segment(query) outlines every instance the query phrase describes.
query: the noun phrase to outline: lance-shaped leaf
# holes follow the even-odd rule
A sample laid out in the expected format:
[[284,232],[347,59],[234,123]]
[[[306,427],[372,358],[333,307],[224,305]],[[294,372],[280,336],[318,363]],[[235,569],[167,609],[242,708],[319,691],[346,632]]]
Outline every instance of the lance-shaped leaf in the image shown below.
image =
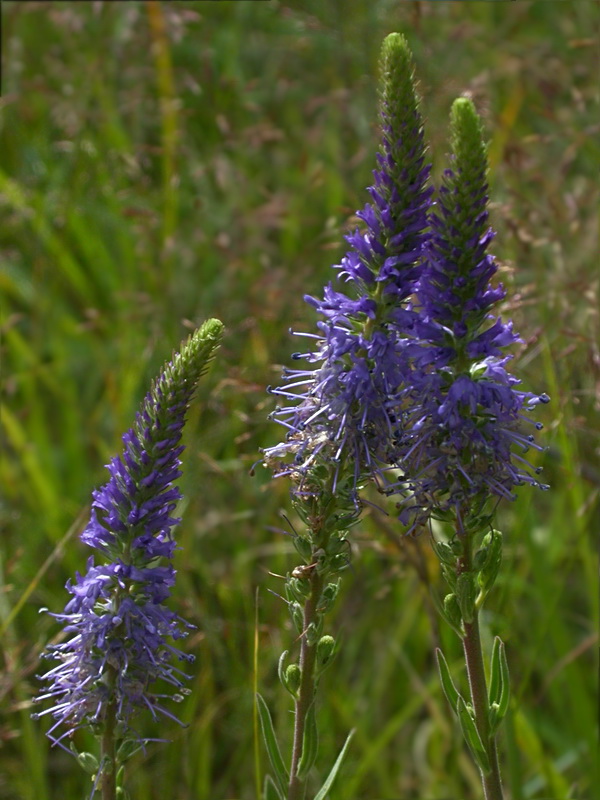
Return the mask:
[[500,648],[502,643],[500,637],[496,636],[494,639],[490,665],[490,680],[488,693],[489,705],[493,703],[498,703],[501,695],[501,681],[502,679],[500,667]]
[[278,786],[284,796],[289,779],[289,774],[283,760],[275,734],[271,716],[265,701],[260,694],[256,693],[256,698],[263,736],[269,757],[276,776]]
[[463,734],[475,761],[482,772],[487,775],[490,771],[490,764],[488,755],[483,743],[478,732],[474,721],[467,707],[463,698],[459,696],[457,702],[456,711]]
[[348,747],[356,729],[350,730],[350,732],[327,778],[323,785],[313,800],[325,800],[326,796],[330,789],[344,760]]
[[510,694],[510,679],[504,644],[499,637],[495,637],[492,654],[491,662],[489,696],[489,722],[491,735],[495,734],[508,709]]
[[452,709],[456,711],[458,702],[460,695],[452,680],[448,665],[441,649],[436,648],[436,655],[441,682],[444,693]]
[[301,780],[305,779],[308,773],[314,764],[318,753],[318,733],[316,721],[315,702],[313,701],[310,706],[306,715],[301,756],[297,768],[297,775]]
[[270,775],[266,774],[265,778],[263,792],[263,800],[284,800],[284,795],[282,794]]

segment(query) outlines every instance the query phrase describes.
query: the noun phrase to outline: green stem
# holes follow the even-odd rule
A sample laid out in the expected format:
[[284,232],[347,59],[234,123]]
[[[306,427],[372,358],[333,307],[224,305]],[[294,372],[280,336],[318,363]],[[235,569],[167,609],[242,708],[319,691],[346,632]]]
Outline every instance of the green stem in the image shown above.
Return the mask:
[[[490,773],[482,773],[482,782],[485,796],[485,800],[503,800],[503,793],[499,767],[498,756],[495,736],[490,734],[489,717],[488,691],[486,681],[479,623],[479,610],[475,608],[473,622],[463,622],[464,631],[463,642],[472,705],[475,716],[475,723],[482,742],[487,752],[490,763]],[[459,560],[458,573],[471,571],[472,565],[473,534],[467,531],[463,534],[464,554]]]
[[297,698],[295,702],[295,720],[289,783],[287,800],[301,800],[304,794],[304,782],[298,778],[297,771],[302,751],[303,742],[307,713],[314,699],[316,685],[315,676],[316,644],[310,645],[307,640],[306,633],[311,623],[317,623],[317,606],[323,587],[323,579],[314,568],[311,574],[311,591],[304,606],[303,627],[300,656],[301,680]]
[[100,761],[102,770],[101,781],[101,794],[102,800],[116,800],[116,747],[115,738],[116,716],[116,702],[113,701],[108,704],[104,725],[104,729],[101,739],[101,759]]

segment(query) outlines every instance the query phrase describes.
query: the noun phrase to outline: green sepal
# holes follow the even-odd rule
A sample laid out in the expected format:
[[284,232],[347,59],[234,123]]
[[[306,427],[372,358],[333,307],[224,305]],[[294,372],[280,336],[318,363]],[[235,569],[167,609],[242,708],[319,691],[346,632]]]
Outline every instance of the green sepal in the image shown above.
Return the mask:
[[103,756],[99,765],[99,770],[101,774],[107,774],[109,775],[113,773],[114,768],[114,764],[113,760],[109,755]]
[[349,734],[332,768],[328,776],[323,785],[313,800],[325,800],[326,796],[330,789],[344,760],[348,747],[356,729],[352,729]]
[[462,622],[462,616],[459,604],[455,594],[452,593],[445,596],[443,604],[443,611],[446,618],[462,637],[462,633],[460,629]]
[[441,649],[436,648],[436,655],[441,682],[444,693],[452,709],[456,712],[457,705],[460,695],[452,680],[448,665]]
[[131,797],[128,791],[122,786],[118,786],[116,789],[116,796],[117,800],[131,800]]
[[316,665],[319,672],[323,671],[333,660],[336,649],[336,643],[334,638],[330,635],[326,635],[321,638],[317,644]]
[[91,753],[85,752],[78,752],[72,742],[70,744],[70,750],[75,756],[79,764],[85,772],[91,775],[95,775],[98,771],[99,767],[99,763],[97,757]]
[[298,664],[291,664],[286,667],[285,664],[285,660],[289,652],[286,649],[280,656],[278,664],[278,675],[281,683],[288,692],[296,699],[301,677],[301,671]]
[[127,739],[122,742],[117,751],[117,756],[116,760],[119,765],[125,764],[130,758],[138,752],[143,749],[143,745],[137,740],[131,739]]
[[289,690],[286,683],[285,670],[285,661],[287,657],[289,651],[286,650],[282,652],[278,661],[278,676],[281,683],[285,688]]
[[308,646],[312,647],[315,646],[321,637],[323,626],[323,617],[318,617],[316,622],[311,622],[309,624],[304,632]]
[[329,611],[336,599],[339,591],[341,581],[339,578],[336,583],[330,582],[323,588],[317,607],[318,613],[323,614]]
[[448,543],[453,552],[458,558],[464,554],[464,545],[462,540],[459,536],[454,536]]
[[490,764],[488,755],[482,742],[473,719],[469,711],[463,698],[459,695],[457,702],[456,711],[463,735],[477,765],[484,774],[490,773]]
[[299,779],[304,780],[315,762],[318,752],[318,733],[316,721],[315,701],[313,701],[308,709],[305,720],[301,757],[298,763],[296,775]]
[[493,701],[498,703],[497,717],[500,722],[508,711],[510,696],[510,678],[504,643],[499,639],[498,653],[500,680],[500,693],[498,699]]
[[446,581],[452,592],[456,592],[457,578],[456,573],[454,568],[442,562],[441,567],[441,571],[443,576]]
[[475,616],[475,604],[477,593],[474,577],[470,572],[464,572],[457,576],[456,589],[456,597],[463,621],[466,623],[471,623]]
[[286,585],[286,593],[288,600],[304,603],[310,594],[311,588],[309,581],[292,576],[287,578]]
[[297,551],[302,558],[308,563],[310,563],[313,549],[312,545],[310,541],[304,537],[299,535],[295,535],[293,539],[293,543]]
[[[436,592],[431,592],[431,598],[436,608],[442,617],[450,626],[461,639],[464,634],[460,627],[462,621],[460,615],[460,611],[456,602],[454,595],[447,595],[444,599],[443,604]],[[447,606],[450,607],[450,611],[447,610]]]
[[295,699],[297,697],[300,686],[302,673],[299,664],[293,663],[286,668],[285,675],[285,686]]
[[297,632],[301,634],[303,632],[304,624],[304,615],[302,606],[297,602],[291,602],[289,605],[292,620],[296,628]]
[[258,692],[256,696],[258,710],[265,744],[277,781],[281,793],[285,796],[287,785],[289,781],[289,774],[283,760],[275,734],[270,713],[265,701]]
[[500,531],[493,530],[484,537],[482,544],[482,549],[485,554],[485,560],[479,570],[477,581],[484,595],[488,593],[494,584],[499,571],[502,559],[502,535]]
[[263,800],[284,800],[284,795],[282,794],[270,775],[268,773],[265,777],[263,792]]
[[453,566],[456,562],[456,556],[452,548],[447,542],[432,540],[432,546],[440,562],[449,566]]

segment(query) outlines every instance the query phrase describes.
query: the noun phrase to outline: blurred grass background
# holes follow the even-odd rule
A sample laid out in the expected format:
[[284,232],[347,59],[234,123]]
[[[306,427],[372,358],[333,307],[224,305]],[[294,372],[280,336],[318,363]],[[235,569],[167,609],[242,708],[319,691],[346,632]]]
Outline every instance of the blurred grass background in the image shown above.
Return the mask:
[[[310,330],[316,320],[301,295],[320,291],[343,252],[342,235],[353,212],[365,203],[378,136],[376,116],[377,60],[382,37],[394,30],[405,31],[414,52],[437,175],[443,167],[447,113],[454,96],[469,90],[486,120],[490,136],[492,216],[498,235],[494,248],[510,292],[507,308],[524,338],[515,367],[529,389],[553,396],[544,414],[545,475],[552,492],[522,491],[516,504],[502,508],[500,524],[506,535],[505,565],[484,620],[486,645],[498,633],[506,642],[513,683],[513,707],[500,739],[508,799],[593,799],[598,783],[594,776],[597,636],[598,376],[597,168],[600,154],[597,97],[599,4],[595,2],[400,2],[396,0],[272,0],[268,2],[4,2],[0,188],[3,392],[2,526],[1,557],[0,794],[1,800],[82,798],[89,789],[87,779],[68,755],[48,747],[43,724],[29,721],[40,652],[58,627],[37,608],[63,609],[66,581],[89,555],[76,537],[85,523],[92,488],[107,480],[103,466],[116,451],[152,376],[191,328],[211,314],[227,324],[225,344],[190,413],[182,485],[185,496],[175,603],[199,628],[186,645],[198,655],[192,694],[179,709],[189,728],[147,723],[144,732],[174,739],[135,758],[128,774],[133,799],[248,800],[255,797],[252,702],[255,595],[258,586],[258,680],[285,744],[291,737],[290,705],[276,678],[277,656],[295,640],[274,574],[283,574],[295,564],[288,539],[273,531],[288,505],[286,481],[271,482],[264,468],[248,474],[260,446],[276,443],[282,432],[265,418],[273,403],[263,392],[296,347],[287,327]],[[331,800],[477,800],[480,783],[438,685],[432,647],[441,642],[455,675],[464,684],[459,641],[434,618],[428,590],[443,590],[426,539],[405,541],[393,519],[370,512],[356,532],[354,559],[331,625],[343,645],[322,683],[318,770],[324,776],[351,726],[358,729]]]

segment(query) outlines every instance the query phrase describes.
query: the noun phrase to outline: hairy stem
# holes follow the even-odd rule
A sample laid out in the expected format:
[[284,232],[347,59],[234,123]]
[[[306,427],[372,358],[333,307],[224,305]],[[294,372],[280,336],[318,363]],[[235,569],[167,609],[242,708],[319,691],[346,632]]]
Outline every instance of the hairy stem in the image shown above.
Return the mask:
[[114,700],[108,704],[101,741],[101,766],[102,770],[101,779],[101,794],[102,800],[116,800],[116,745],[115,741],[116,713],[116,703]]
[[[486,800],[503,800],[503,793],[499,767],[498,756],[495,736],[490,734],[488,692],[485,675],[483,655],[479,625],[479,613],[476,607],[472,623],[463,621],[464,632],[463,643],[472,705],[475,716],[475,723],[482,742],[487,752],[490,763],[490,773],[482,773],[482,782]],[[467,531],[464,535],[464,553],[459,562],[458,573],[472,570],[473,533]]]
[[323,587],[323,579],[315,569],[311,574],[311,591],[304,606],[303,627],[300,656],[301,680],[297,698],[295,702],[295,717],[289,787],[287,800],[301,800],[304,794],[304,782],[299,779],[297,775],[298,766],[302,752],[303,742],[307,713],[314,698],[316,686],[315,677],[315,663],[317,647],[315,643],[311,645],[307,642],[306,632],[311,624],[317,622],[317,606]]

